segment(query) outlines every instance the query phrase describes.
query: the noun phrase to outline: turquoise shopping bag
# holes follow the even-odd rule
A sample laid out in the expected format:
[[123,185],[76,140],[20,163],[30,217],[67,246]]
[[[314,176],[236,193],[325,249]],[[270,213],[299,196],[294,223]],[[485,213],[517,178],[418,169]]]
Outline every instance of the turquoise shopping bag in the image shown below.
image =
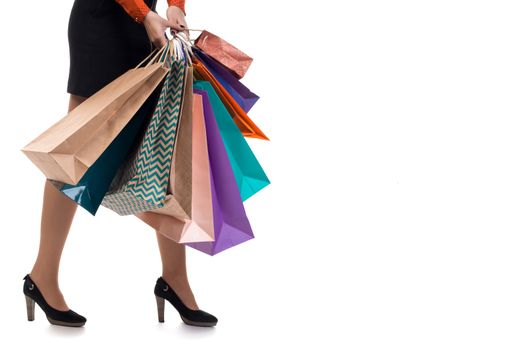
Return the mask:
[[236,180],[243,201],[250,197],[265,187],[270,184],[270,182],[263,169],[253,153],[247,142],[212,86],[208,81],[200,80],[194,80],[194,89],[198,89],[206,91],[210,100],[219,128]]

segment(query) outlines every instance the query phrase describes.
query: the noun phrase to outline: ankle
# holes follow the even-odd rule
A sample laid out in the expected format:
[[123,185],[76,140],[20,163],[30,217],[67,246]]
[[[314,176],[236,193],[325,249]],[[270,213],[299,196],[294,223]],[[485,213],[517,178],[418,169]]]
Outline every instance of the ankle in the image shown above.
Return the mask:
[[180,283],[188,282],[188,278],[186,272],[184,271],[167,271],[162,273],[161,277],[167,281],[169,281],[168,280]]
[[50,285],[58,287],[58,278],[55,273],[48,272],[42,271],[35,269],[33,269],[29,274],[31,279],[36,282],[43,284]]

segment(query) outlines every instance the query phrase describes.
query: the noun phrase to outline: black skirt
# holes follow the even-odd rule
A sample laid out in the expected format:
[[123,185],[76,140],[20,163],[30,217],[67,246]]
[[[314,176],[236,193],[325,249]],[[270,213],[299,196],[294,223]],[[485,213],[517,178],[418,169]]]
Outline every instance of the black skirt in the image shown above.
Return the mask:
[[[67,92],[71,94],[88,97],[96,92],[129,69],[134,67],[146,57],[154,48],[149,39],[143,24],[135,22],[115,0],[75,0],[70,15],[68,27],[68,35],[70,58],[69,76],[67,86]],[[151,10],[155,11],[156,0],[144,0]]]

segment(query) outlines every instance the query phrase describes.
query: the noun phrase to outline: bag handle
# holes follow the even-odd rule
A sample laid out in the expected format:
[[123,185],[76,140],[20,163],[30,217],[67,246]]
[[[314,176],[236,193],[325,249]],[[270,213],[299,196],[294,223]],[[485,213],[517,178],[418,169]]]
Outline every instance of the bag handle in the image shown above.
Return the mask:
[[[162,53],[159,59],[159,62],[163,62],[164,63],[168,54],[172,51],[172,42],[170,42],[168,41],[165,45],[169,46],[162,52]],[[151,64],[153,62],[151,61],[150,61],[147,66]]]
[[[134,68],[136,69],[143,65],[148,59],[150,59],[146,65],[145,67],[147,67],[153,63],[155,63],[159,57],[160,55],[160,60],[163,64],[165,59],[165,54],[170,48],[171,44],[169,40],[162,48],[156,48]],[[151,59],[149,58],[153,56]]]
[[[174,56],[178,59],[187,58],[186,60],[189,66],[192,66],[192,58],[196,58],[191,48],[191,47],[195,45],[191,41],[195,41],[189,38],[186,34],[181,31],[175,34],[172,39],[168,39],[166,43],[162,48],[156,48],[143,59],[140,63],[135,66],[135,69],[139,68],[147,61],[149,62],[143,67],[147,67],[154,63],[159,62],[165,63],[167,56]],[[202,31],[204,30],[198,29],[187,29],[193,31]],[[175,39],[177,42],[177,48],[174,43]]]
[[[186,29],[189,31],[197,31],[202,32],[205,30],[203,29]],[[193,46],[193,44],[196,39],[191,39],[189,36],[188,38],[188,42],[189,40],[192,44]]]
[[189,44],[186,39],[179,35],[177,35],[170,39],[169,39],[172,43],[172,47],[170,51],[170,56],[176,57],[176,60],[184,60],[187,66],[192,66],[192,62],[191,59],[192,53],[190,49],[188,49]]
[[184,59],[183,52],[182,44],[178,38],[174,38],[173,40],[176,45],[175,44],[176,50],[176,59],[179,60]]
[[[194,29],[186,28],[185,30],[192,31],[197,31],[202,32],[205,30],[203,29]],[[191,39],[188,34],[188,36],[186,40],[190,42],[191,43],[195,41],[197,39]],[[183,31],[180,31],[174,35],[177,35],[182,32],[184,32],[184,30]],[[192,46],[194,45],[192,44],[191,44]]]
[[157,53],[154,58],[150,60],[146,66],[146,67],[154,63],[155,63],[159,62],[164,64],[169,53],[172,49],[172,47],[173,43],[171,41],[167,41],[167,42],[163,47],[161,52]]
[[190,42],[188,37],[182,32],[178,32],[177,34],[176,32],[176,37],[180,40],[183,49],[190,63],[189,65],[191,66],[191,59],[196,57],[193,52],[191,47],[195,46]]
[[182,45],[184,52],[184,56],[188,65],[188,66],[192,67],[193,65],[192,57],[193,58],[195,57],[192,51],[186,44],[182,44]]
[[140,66],[154,54],[160,49],[156,48],[154,49],[156,50],[151,51],[151,53],[147,56],[138,64],[137,65],[135,68],[135,69],[139,67]]
[[174,38],[168,40],[170,44],[170,47],[168,51],[168,53],[170,57],[175,57],[177,61],[178,60],[180,59],[180,43]]
[[187,64],[191,65],[191,63],[189,59],[189,54],[185,53],[187,49],[180,40],[188,40],[180,35],[180,32],[174,34],[174,30],[170,28],[167,28],[165,35],[166,38],[171,41],[174,42],[176,41],[177,46],[173,48],[175,48],[175,50],[171,51],[172,56],[176,57],[177,61],[178,60],[184,59],[187,63]]

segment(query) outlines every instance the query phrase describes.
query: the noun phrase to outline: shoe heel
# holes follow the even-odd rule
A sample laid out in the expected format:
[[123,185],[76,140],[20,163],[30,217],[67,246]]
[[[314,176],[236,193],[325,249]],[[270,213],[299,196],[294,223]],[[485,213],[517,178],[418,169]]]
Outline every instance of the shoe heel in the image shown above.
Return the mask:
[[26,305],[27,315],[28,321],[33,321],[34,319],[35,302],[33,299],[26,295],[25,297],[26,301]]
[[160,322],[164,322],[164,315],[165,303],[165,299],[156,295],[156,299],[158,315],[158,321]]

